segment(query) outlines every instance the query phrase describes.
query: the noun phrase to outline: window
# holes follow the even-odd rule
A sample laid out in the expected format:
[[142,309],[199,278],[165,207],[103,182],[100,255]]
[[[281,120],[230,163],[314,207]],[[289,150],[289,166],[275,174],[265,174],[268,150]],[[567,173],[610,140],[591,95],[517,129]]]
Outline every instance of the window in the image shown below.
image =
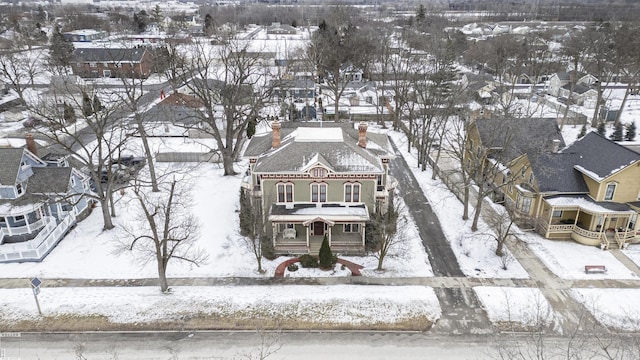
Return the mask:
[[311,201],[314,202],[326,202],[327,200],[327,185],[325,184],[319,183],[315,183],[311,185]]
[[383,176],[381,175],[377,175],[377,186],[379,187],[383,185]]
[[17,215],[19,216],[14,216],[14,220],[17,222],[24,221],[25,219],[24,215]]
[[358,224],[344,224],[344,233],[358,233],[360,228],[360,225]]
[[18,195],[22,194],[23,193],[23,189],[21,184],[16,184],[16,190]]
[[563,210],[554,210],[552,214],[552,217],[558,218],[562,217],[563,212],[561,211]]
[[524,213],[529,213],[530,211],[531,204],[532,200],[531,198],[523,198],[521,211]]
[[356,183],[349,183],[345,184],[345,202],[360,202],[360,184]]
[[89,66],[93,68],[93,67],[97,67],[97,63],[93,62],[91,62],[90,61]]
[[524,179],[524,177],[526,173],[526,167],[524,166],[522,166],[521,171],[521,175]]
[[314,168],[312,172],[312,176],[317,178],[321,178],[326,176],[326,169],[322,168]]
[[294,224],[292,223],[280,223],[278,224],[279,232],[285,231],[283,230],[287,229],[292,229],[294,228]]
[[613,199],[616,187],[616,184],[614,183],[608,183],[607,186],[605,194],[604,200],[611,200]]
[[513,183],[509,183],[508,190],[509,193],[513,193]]
[[529,184],[533,185],[534,180],[534,176],[532,171],[529,177]]
[[103,77],[111,77],[111,71],[109,70],[103,70]]
[[291,183],[284,183],[280,184],[277,184],[278,202],[282,203],[287,202],[293,202],[293,184]]

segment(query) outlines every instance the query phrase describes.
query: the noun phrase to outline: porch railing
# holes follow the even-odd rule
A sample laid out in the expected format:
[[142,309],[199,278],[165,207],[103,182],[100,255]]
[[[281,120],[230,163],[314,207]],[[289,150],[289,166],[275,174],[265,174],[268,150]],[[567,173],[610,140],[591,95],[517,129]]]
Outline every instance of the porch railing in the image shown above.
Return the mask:
[[28,229],[26,225],[18,227],[4,228],[0,228],[0,240],[5,236],[21,235],[30,233],[39,229],[44,226],[44,218],[42,218],[37,221],[33,223],[30,223]]
[[12,244],[0,245],[0,263],[5,262],[14,262],[41,261],[53,248],[62,238],[67,231],[76,221],[76,211],[72,210],[60,223],[56,224],[55,218],[50,216],[43,217],[42,221],[46,221],[46,225],[34,239],[24,242]]

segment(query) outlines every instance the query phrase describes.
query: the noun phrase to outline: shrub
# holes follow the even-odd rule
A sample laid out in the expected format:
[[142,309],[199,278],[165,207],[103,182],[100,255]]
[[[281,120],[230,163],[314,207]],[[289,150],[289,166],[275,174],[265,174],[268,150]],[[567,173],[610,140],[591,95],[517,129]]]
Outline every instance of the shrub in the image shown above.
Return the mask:
[[299,268],[297,264],[294,263],[289,265],[288,264],[287,269],[288,271],[293,272],[297,271]]
[[317,258],[313,256],[308,254],[304,254],[299,257],[299,259],[300,263],[303,268],[317,268],[318,266],[318,262]]
[[274,247],[273,248],[273,243],[270,238],[271,237],[266,236],[262,236],[264,237],[261,237],[261,246],[262,256],[269,260],[273,260],[277,258]]
[[333,259],[334,258],[329,245],[328,240],[326,235],[325,235],[321,246],[319,252],[319,267],[323,269],[327,269],[332,268],[333,264],[334,264]]

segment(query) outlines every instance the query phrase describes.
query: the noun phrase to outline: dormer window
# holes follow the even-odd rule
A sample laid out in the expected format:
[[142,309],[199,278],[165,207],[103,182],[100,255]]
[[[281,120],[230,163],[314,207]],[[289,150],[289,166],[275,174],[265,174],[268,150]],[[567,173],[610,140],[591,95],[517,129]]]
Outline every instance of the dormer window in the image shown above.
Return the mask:
[[609,201],[613,200],[613,199],[617,184],[615,183],[608,183],[606,189],[604,200]]
[[321,178],[326,177],[327,171],[326,169],[318,167],[312,169],[312,176],[316,178]]
[[17,194],[19,195],[23,193],[23,188],[21,184],[17,184],[16,187]]

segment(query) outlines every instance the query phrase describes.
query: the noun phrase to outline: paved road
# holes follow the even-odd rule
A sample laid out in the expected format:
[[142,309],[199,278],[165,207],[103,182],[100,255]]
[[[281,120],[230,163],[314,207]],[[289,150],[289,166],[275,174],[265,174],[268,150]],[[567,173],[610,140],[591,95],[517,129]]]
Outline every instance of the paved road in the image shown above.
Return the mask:
[[[236,359],[240,358],[259,359],[258,352],[265,349],[274,353],[265,359],[271,360],[303,358],[309,360],[340,359],[394,360],[399,359],[407,360],[416,359],[472,360],[497,359],[508,350],[530,351],[538,349],[540,358],[551,358],[550,355],[567,348],[575,351],[577,360],[598,353],[603,354],[596,347],[596,341],[579,341],[565,337],[546,336],[540,339],[534,339],[528,335],[504,334],[498,337],[489,335],[442,336],[429,334],[400,332],[323,332],[307,331],[274,333],[208,331],[202,332],[80,333],[59,333],[55,334],[25,333],[18,337],[0,338],[0,348],[4,350],[4,359],[14,358],[27,359],[133,359],[137,360],[154,359]],[[613,341],[609,350],[613,353],[621,347],[620,343]],[[638,359],[637,349],[632,349],[625,356]]]
[[[402,156],[397,156],[390,164],[391,174],[398,180],[400,197],[402,196],[416,223],[433,271],[436,276],[445,277],[461,277],[465,275],[460,268],[455,255],[448,241],[443,233],[438,219],[427,200],[410,168]],[[437,333],[467,334],[492,331],[491,323],[487,317],[474,291],[470,288],[444,287],[434,287],[442,309],[442,316],[431,330]],[[396,154],[400,154],[398,148],[393,144]]]

